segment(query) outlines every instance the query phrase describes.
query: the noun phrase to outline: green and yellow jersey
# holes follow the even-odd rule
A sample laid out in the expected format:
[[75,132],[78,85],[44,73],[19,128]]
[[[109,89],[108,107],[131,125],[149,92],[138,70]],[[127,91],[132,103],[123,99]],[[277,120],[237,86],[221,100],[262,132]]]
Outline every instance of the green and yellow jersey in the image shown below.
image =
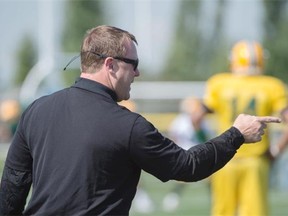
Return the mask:
[[[251,76],[237,76],[231,73],[221,73],[211,77],[207,82],[206,92],[204,96],[204,104],[215,113],[217,117],[217,127],[218,133],[220,133],[231,127],[236,117],[241,113],[260,116],[272,115],[278,112],[287,105],[286,85],[277,78],[263,75]],[[243,145],[238,151],[236,157],[261,155],[265,153],[269,146],[269,133],[264,133],[266,134],[262,137],[262,141],[252,146]]]

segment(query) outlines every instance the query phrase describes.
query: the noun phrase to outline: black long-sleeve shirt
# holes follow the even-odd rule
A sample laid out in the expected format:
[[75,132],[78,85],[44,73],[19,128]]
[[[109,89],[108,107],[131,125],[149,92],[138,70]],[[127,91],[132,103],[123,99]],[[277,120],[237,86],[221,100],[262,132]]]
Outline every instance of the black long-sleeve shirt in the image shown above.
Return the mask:
[[[238,130],[232,127],[220,136],[186,151],[167,138],[161,135],[153,125],[140,115],[129,111],[116,103],[116,96],[114,92],[101,84],[93,81],[81,78],[71,87],[41,98],[32,103],[23,114],[8,153],[2,178],[0,190],[0,215],[71,215],[128,215],[132,200],[135,194],[140,175],[141,168],[164,182],[171,180],[179,180],[188,182],[197,181],[207,177],[222,167],[233,157],[237,149],[244,143],[244,138]],[[28,205],[24,208],[31,183],[33,190]]]

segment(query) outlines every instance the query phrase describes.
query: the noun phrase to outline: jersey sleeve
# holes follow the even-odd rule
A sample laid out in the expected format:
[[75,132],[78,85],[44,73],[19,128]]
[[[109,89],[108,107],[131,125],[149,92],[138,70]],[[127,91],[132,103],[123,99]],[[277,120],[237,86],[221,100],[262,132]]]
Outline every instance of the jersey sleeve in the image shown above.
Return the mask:
[[271,82],[271,88],[272,90],[271,95],[273,99],[272,108],[273,108],[273,112],[281,112],[288,104],[288,100],[287,102],[288,97],[287,90],[287,86],[280,80],[274,79],[274,82]]

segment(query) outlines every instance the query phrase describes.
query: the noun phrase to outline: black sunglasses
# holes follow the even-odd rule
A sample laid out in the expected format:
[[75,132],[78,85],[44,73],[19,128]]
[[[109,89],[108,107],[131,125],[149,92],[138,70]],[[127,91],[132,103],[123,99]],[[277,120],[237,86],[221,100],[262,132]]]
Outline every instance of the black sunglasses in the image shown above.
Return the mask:
[[[133,70],[136,71],[139,63],[139,59],[137,59],[135,60],[122,57],[117,57],[117,56],[115,57],[111,57],[113,58],[124,62],[128,64],[131,64],[133,66]],[[106,58],[111,56],[108,56],[101,54],[91,51],[86,51],[92,53],[100,57],[101,58]]]
[[[124,62],[132,65],[133,66],[133,70],[136,71],[139,63],[139,59],[137,59],[135,60],[122,57],[117,57],[118,56],[114,57],[111,58],[113,58]],[[67,64],[64,68],[63,70],[67,70],[66,69],[73,61],[79,57],[80,57],[80,53],[79,55],[73,57]],[[105,58],[110,57],[102,54],[101,54],[91,51],[87,51],[85,52],[89,52],[98,56],[101,58]]]

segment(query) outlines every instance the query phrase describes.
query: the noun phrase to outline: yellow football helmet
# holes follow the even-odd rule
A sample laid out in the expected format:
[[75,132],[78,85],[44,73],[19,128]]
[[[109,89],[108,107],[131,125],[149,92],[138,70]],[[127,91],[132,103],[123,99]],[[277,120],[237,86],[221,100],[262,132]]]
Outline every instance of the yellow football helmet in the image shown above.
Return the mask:
[[234,46],[233,46],[230,59],[231,69],[233,73],[243,75],[256,75],[261,74],[263,70],[264,58],[264,52],[262,47],[260,43],[253,41],[243,41],[245,40],[237,42]]

